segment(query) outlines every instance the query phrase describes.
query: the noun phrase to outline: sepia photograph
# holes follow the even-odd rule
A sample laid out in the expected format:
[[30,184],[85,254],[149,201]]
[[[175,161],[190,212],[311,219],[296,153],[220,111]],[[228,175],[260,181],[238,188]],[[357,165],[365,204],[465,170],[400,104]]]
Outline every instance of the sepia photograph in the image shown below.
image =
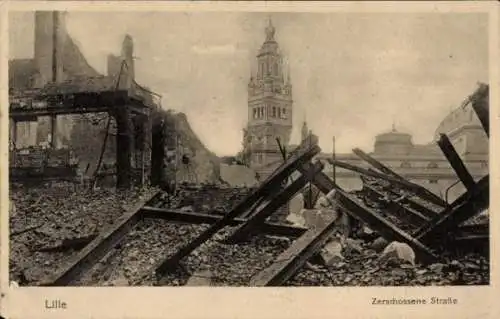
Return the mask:
[[[337,12],[117,11],[11,11],[8,16],[9,174],[9,286],[129,287],[133,286],[218,287],[345,287],[490,286],[489,151],[489,14],[482,12]],[[438,296],[430,300],[383,299],[372,301],[380,304],[457,303],[451,296]],[[45,308],[62,308],[61,300],[47,300]]]

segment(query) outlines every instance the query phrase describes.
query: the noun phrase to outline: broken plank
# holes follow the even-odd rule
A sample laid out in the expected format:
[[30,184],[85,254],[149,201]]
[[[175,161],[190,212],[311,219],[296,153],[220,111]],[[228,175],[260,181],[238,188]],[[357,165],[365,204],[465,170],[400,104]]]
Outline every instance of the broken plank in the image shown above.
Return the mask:
[[[378,203],[382,204],[387,212],[388,213],[398,217],[406,222],[418,227],[431,220],[420,213],[408,207],[406,207],[398,203],[393,199],[388,198],[387,196],[378,190],[374,187],[365,183],[362,191],[366,193],[371,199]],[[388,200],[384,200],[386,196]]]
[[265,206],[260,209],[243,224],[235,230],[231,236],[227,240],[228,243],[235,243],[245,239],[251,234],[251,232],[260,227],[260,226],[265,220],[267,218],[284,204],[289,201],[292,197],[304,187],[314,174],[322,170],[324,165],[320,162],[316,162],[311,168],[312,172],[306,175],[302,175],[290,185],[270,199],[270,200]]
[[344,208],[349,215],[367,224],[372,229],[378,232],[381,236],[390,241],[396,241],[403,242],[411,246],[415,252],[423,261],[428,262],[434,261],[438,258],[430,249],[410,235],[382,217],[377,213],[365,206],[351,195],[343,191],[339,191],[337,197],[340,206]]
[[76,255],[71,258],[68,266],[64,268],[61,272],[41,284],[41,286],[65,286],[70,284],[77,279],[81,274],[89,269],[103,257],[107,254],[109,250],[116,246],[125,236],[140,220],[140,213],[141,208],[158,196],[161,193],[158,191],[148,196],[142,200],[126,213],[114,224],[108,229],[102,232],[91,242],[86,246]]
[[278,257],[272,265],[260,272],[251,279],[249,286],[254,286],[258,287],[267,286],[280,286],[290,279],[305,265],[307,261],[321,249],[328,240],[335,229],[337,225],[338,213],[331,216],[329,221],[319,228],[314,228],[309,230],[303,235],[292,243],[290,247]]
[[229,219],[240,215],[244,213],[253,205],[263,197],[268,197],[268,194],[272,193],[276,188],[280,186],[283,181],[300,165],[313,157],[321,151],[318,145],[312,145],[312,146],[304,149],[298,150],[290,157],[286,160],[284,164],[277,168],[269,177],[265,179],[259,187],[252,192],[236,205],[232,209],[229,213],[225,215]]
[[[143,214],[142,218],[161,219],[173,222],[196,224],[213,224],[223,218],[222,216],[218,215],[198,213],[167,209],[146,206],[141,209],[141,213]],[[258,228],[259,232],[269,235],[284,236],[294,238],[301,236],[307,229],[302,227],[299,227],[276,223],[265,222]],[[238,217],[228,222],[228,226],[237,226],[244,223],[249,219],[240,218]]]
[[371,170],[366,169],[344,162],[339,161],[337,160],[327,159],[330,164],[365,175],[385,180],[406,189],[408,189],[415,193],[416,195],[441,207],[447,207],[447,203],[442,199],[428,190],[421,186],[417,184],[411,182],[404,179],[399,179]]
[[487,175],[478,182],[473,190],[464,194],[454,202],[460,201],[459,205],[452,205],[449,209],[445,209],[436,219],[431,221],[417,232],[418,239],[424,242],[430,242],[438,240],[444,234],[449,230],[458,226],[465,221],[471,218],[489,206],[489,175]]
[[475,91],[470,100],[472,107],[480,121],[485,132],[489,138],[489,85],[481,84],[479,88]]
[[379,179],[373,179],[373,183],[365,176],[360,176],[363,182],[363,183],[374,184],[382,188],[386,192],[399,197],[397,200],[400,204],[407,206],[414,211],[418,212],[424,216],[428,221],[435,217],[439,215],[437,212],[431,209],[412,199],[406,194],[401,194],[396,190],[392,187],[386,187],[378,183]]
[[182,258],[188,255],[198,247],[227,225],[229,221],[237,217],[258,201],[260,197],[265,197],[279,185],[295,170],[301,165],[309,160],[321,151],[317,144],[306,145],[301,144],[286,161],[273,172],[260,186],[244,199],[240,202],[229,212],[218,221],[198,236],[175,252],[173,255],[158,263],[155,267],[157,276],[161,276],[169,270],[176,266]]
[[353,148],[353,153],[383,173],[394,177],[400,179],[404,180],[405,178],[398,174],[374,158],[364,152],[360,149],[359,148],[355,148],[354,150]]
[[[390,241],[396,241],[403,242],[411,246],[415,252],[423,261],[428,262],[434,261],[438,258],[431,250],[413,237],[368,208],[359,201],[353,198],[353,196],[347,193],[339,187],[323,172],[320,172],[313,177],[312,183],[326,195],[333,189],[337,189],[336,196],[336,201],[340,208],[352,217],[364,223],[373,230],[379,233],[381,236]],[[305,164],[298,170],[306,174],[311,164]]]
[[474,179],[467,169],[467,168],[456,151],[448,136],[444,134],[440,134],[440,138],[437,143],[450,164],[462,183],[468,191],[472,190],[475,186],[475,182]]

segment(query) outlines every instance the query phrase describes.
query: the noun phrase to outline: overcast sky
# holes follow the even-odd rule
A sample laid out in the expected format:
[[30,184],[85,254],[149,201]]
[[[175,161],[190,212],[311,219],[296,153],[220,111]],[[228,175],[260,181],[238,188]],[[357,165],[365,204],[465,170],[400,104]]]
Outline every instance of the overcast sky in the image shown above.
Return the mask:
[[[220,155],[236,153],[241,147],[242,131],[247,119],[247,85],[251,68],[255,67],[255,56],[265,37],[264,29],[270,15],[276,28],[276,39],[290,63],[294,101],[294,129],[292,140],[298,140],[301,122],[306,118],[310,127],[320,138],[320,145],[324,151],[332,151],[332,135],[337,137],[336,151],[347,152],[356,147],[371,151],[375,135],[390,130],[394,121],[398,130],[411,133],[415,143],[429,143],[440,120],[453,108],[458,106],[475,88],[478,81],[488,82],[488,17],[484,14],[431,13],[419,14],[383,13],[275,13],[271,15],[262,13],[95,13],[74,12],[67,14],[67,25],[70,33],[91,65],[105,74],[107,53],[118,54],[124,34],[129,33],[135,41],[136,69],[136,80],[163,95],[163,107],[185,112],[193,128],[208,148]],[[10,50],[12,58],[33,57],[33,13],[14,13],[10,19]]]

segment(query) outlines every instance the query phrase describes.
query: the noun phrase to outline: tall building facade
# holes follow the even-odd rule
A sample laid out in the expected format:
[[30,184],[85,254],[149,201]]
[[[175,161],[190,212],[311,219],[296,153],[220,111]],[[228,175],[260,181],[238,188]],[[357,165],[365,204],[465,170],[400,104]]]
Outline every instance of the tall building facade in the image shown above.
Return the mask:
[[277,140],[278,138],[283,146],[288,146],[292,129],[293,102],[292,97],[292,88],[289,71],[285,69],[282,55],[279,50],[279,46],[275,39],[275,29],[270,19],[265,31],[266,38],[257,55],[257,73],[251,75],[248,85],[248,123],[244,133],[244,148],[245,160],[257,174],[261,181],[276,169],[282,162],[282,157]]

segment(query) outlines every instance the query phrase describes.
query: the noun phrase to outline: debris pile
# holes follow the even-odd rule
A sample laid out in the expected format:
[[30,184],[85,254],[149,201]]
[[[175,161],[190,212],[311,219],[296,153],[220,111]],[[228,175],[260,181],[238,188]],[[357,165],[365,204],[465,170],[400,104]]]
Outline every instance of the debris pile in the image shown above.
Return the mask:
[[[10,198],[12,206],[9,223],[10,227],[10,272],[11,278],[16,278],[23,282],[36,282],[44,276],[54,273],[59,268],[66,258],[74,253],[74,248],[83,248],[77,243],[79,238],[90,238],[115,222],[131,204],[152,190],[135,190],[127,192],[116,192],[112,190],[104,189],[94,192],[83,192],[74,190],[73,185],[61,183],[50,187],[11,189]],[[68,247],[59,249],[49,249],[60,247],[67,240],[76,242],[74,247]]]
[[425,265],[417,263],[413,264],[414,260],[414,253],[411,248],[400,243],[393,242],[381,253],[371,249],[367,243],[361,242],[362,249],[349,250],[348,246],[343,246],[341,257],[334,263],[328,265],[320,264],[309,264],[298,272],[296,276],[284,285],[289,286],[435,286],[458,285],[488,285],[490,269],[488,260],[485,256],[470,254],[453,259],[445,258],[440,262]]
[[[92,192],[88,191],[74,190],[74,184],[59,182],[36,187],[11,188],[10,197],[11,201],[10,226],[11,243],[10,258],[10,277],[24,284],[35,283],[59,270],[68,258],[76,253],[90,242],[102,231],[113,224],[137,201],[148,194],[152,193],[155,189],[136,189],[125,192],[111,189],[99,189]],[[206,226],[174,224],[163,221],[147,219],[140,223],[124,240],[124,244],[114,249],[80,284],[92,284],[113,285],[117,282],[146,283],[145,278],[149,269],[142,263],[151,261],[149,256],[161,257],[184,242],[188,241]],[[251,190],[246,188],[224,188],[209,184],[196,186],[182,186],[176,196],[171,199],[171,206],[184,211],[218,214],[228,210],[228,206],[244,197]],[[163,193],[163,201],[169,194]],[[127,269],[115,269],[119,265]]]
[[[213,184],[203,184],[199,185],[180,185],[179,190],[175,196],[171,200],[171,207],[185,211],[206,213],[223,214],[231,209],[232,204],[240,201],[252,191],[252,189],[244,187],[236,188],[225,187]],[[163,203],[168,204],[167,194],[164,194]]]

